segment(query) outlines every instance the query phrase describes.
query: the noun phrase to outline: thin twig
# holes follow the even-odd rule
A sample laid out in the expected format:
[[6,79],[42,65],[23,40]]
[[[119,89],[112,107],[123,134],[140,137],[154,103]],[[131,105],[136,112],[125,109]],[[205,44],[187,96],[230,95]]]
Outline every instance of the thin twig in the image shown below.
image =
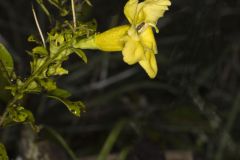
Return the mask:
[[73,19],[73,23],[74,31],[76,28],[76,18],[75,9],[75,5],[74,0],[71,0],[72,13]]
[[44,46],[46,49],[46,43],[42,32],[38,21],[34,7],[32,5],[32,10],[35,22],[39,32],[41,38]]

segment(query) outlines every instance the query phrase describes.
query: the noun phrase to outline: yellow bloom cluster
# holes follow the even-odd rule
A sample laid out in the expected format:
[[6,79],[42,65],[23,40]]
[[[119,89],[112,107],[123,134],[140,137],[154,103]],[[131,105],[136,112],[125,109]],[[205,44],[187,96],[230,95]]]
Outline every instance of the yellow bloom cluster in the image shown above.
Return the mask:
[[122,51],[123,57],[123,61],[130,65],[134,64],[138,62],[145,71],[146,71],[150,78],[154,78],[156,76],[158,68],[156,63],[155,54],[157,54],[157,48],[152,28],[153,26],[156,30],[158,32],[156,25],[159,18],[163,16],[164,12],[169,9],[168,8],[171,4],[170,0],[147,0],[140,2],[140,4],[138,0],[129,0],[126,4],[124,8],[124,13],[130,24],[131,25],[126,25],[115,27],[102,33],[96,35],[85,40],[83,40],[74,44],[74,47],[78,47],[84,49],[99,49],[105,51]]

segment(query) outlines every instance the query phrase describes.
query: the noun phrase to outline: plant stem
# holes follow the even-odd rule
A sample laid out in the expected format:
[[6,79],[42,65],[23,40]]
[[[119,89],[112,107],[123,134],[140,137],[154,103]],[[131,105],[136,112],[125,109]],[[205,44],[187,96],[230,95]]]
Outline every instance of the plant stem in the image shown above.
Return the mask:
[[[57,56],[52,56],[54,57],[48,57],[44,64],[36,70],[28,77],[26,81],[24,81],[22,86],[19,87],[16,93],[12,99],[13,100],[10,100],[1,118],[0,119],[0,128],[3,124],[4,120],[7,115],[9,108],[13,107],[15,103],[21,99],[26,95],[24,94],[26,89],[29,85],[29,84],[35,80],[39,75],[40,74],[53,62],[54,62],[55,58],[57,58]],[[69,48],[69,45],[67,45],[64,47],[60,48],[57,53],[53,54],[56,55],[58,55],[60,53],[65,49],[67,48],[66,46],[68,46]]]
[[23,97],[21,99],[25,96],[24,94],[25,90],[31,82],[33,82],[38,75],[43,71],[44,71],[47,66],[48,68],[48,65],[55,59],[53,58],[49,58],[45,63],[34,72],[32,74],[24,83],[18,90],[17,94],[13,97],[13,98],[8,104],[0,120],[0,126],[2,126],[4,120],[7,115],[9,108],[11,108],[19,99],[19,97]]

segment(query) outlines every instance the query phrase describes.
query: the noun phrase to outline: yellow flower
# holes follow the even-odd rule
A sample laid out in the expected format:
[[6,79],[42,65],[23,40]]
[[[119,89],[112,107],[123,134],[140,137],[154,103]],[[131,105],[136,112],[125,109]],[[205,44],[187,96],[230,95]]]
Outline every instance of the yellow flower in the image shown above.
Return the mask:
[[165,11],[168,10],[168,6],[172,5],[171,4],[170,0],[146,0],[140,3],[138,3],[138,0],[129,0],[126,4],[124,8],[124,13],[130,23],[136,26],[144,22],[154,27],[158,33],[158,30],[156,26],[157,20],[161,17],[162,17]]
[[169,5],[171,4],[169,0],[145,0],[144,2],[138,3],[138,0],[129,0],[124,8],[124,13],[131,25],[125,25],[113,28],[102,33],[81,41],[74,44],[74,47],[78,48],[87,49],[99,49],[105,51],[122,51],[124,63],[125,62],[130,65],[134,64],[138,62],[145,71],[146,71],[150,78],[154,78],[157,73],[157,65],[155,57],[155,54],[157,54],[157,49],[155,40],[154,35],[152,31],[152,26],[156,28],[156,25],[158,18],[162,17],[164,12],[167,10]]
[[143,25],[141,29],[137,30],[133,28],[128,29],[128,33],[124,38],[125,44],[122,50],[124,63],[125,62],[130,65],[134,64],[138,62],[143,68],[146,71],[150,78],[154,78],[156,76],[157,72],[157,65],[155,57],[155,54],[157,54],[157,49],[155,40],[154,35],[150,26]]
[[129,25],[124,25],[116,27],[115,27],[104,32],[100,34],[97,34],[93,36],[86,39],[84,39],[78,42],[75,42],[74,45],[75,48],[88,49],[99,49],[103,51],[121,51],[124,45],[124,43],[122,40],[122,38],[126,35],[129,28],[130,28]]

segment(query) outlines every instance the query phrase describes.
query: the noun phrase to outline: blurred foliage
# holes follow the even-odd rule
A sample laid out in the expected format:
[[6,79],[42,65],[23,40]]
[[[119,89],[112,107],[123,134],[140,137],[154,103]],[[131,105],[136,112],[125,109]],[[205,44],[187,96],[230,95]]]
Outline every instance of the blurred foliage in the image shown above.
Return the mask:
[[8,158],[6,150],[3,144],[1,142],[0,144],[0,158],[3,160],[8,160]]
[[[68,99],[71,94],[67,93],[67,91],[58,88],[55,79],[56,76],[60,76],[68,74],[68,70],[62,67],[63,62],[69,59],[69,57],[72,53],[76,53],[86,64],[87,60],[85,53],[80,49],[74,48],[73,43],[78,39],[82,39],[83,37],[87,37],[95,32],[95,23],[84,23],[75,20],[75,14],[73,14],[73,24],[66,19],[63,23],[56,20],[55,25],[47,35],[47,39],[45,39],[34,8],[33,6],[32,8],[34,19],[42,42],[32,35],[27,39],[31,42],[33,42],[37,44],[32,50],[26,52],[33,58],[30,63],[31,73],[28,77],[24,79],[19,76],[17,77],[14,70],[13,60],[11,55],[4,46],[5,45],[0,44],[0,69],[3,76],[2,77],[10,83],[2,88],[9,90],[13,98],[9,100],[5,110],[2,114],[0,122],[0,126],[5,126],[15,122],[20,123],[27,122],[34,126],[35,119],[31,112],[24,107],[21,103],[22,99],[28,94],[46,92],[51,97],[64,103],[71,113],[79,117],[81,112],[84,108],[84,104],[80,101],[72,101]],[[59,9],[64,11],[63,7],[67,5],[64,2],[60,3],[60,1],[50,1],[50,3]],[[49,13],[44,4],[37,1],[44,10],[44,11]],[[69,13],[67,12],[63,15],[61,10],[60,16],[65,16]],[[75,13],[74,5],[75,5],[72,0],[72,6]]]
[[[75,55],[70,56],[68,61],[64,62],[64,68],[68,68],[70,75],[61,77],[58,81],[58,85],[72,93],[72,99],[82,99],[86,105],[86,111],[79,120],[71,115],[58,103],[49,99],[43,95],[33,95],[25,97],[24,104],[35,116],[35,121],[39,124],[50,126],[64,138],[66,142],[79,159],[96,159],[113,132],[116,124],[126,119],[125,127],[116,135],[117,139],[111,145],[108,157],[119,157],[127,152],[127,159],[159,160],[164,159],[165,151],[177,150],[182,151],[190,151],[195,159],[211,160],[230,159],[240,159],[239,148],[240,144],[239,112],[239,75],[240,71],[239,54],[240,2],[236,0],[205,0],[201,1],[179,0],[173,0],[169,12],[157,23],[160,33],[156,35],[159,53],[157,57],[159,68],[159,72],[156,79],[150,80],[139,67],[128,66],[121,61],[122,55],[117,53],[112,54],[88,51],[87,55],[89,60],[88,65],[79,62]],[[37,33],[31,11],[31,4],[26,0],[20,1],[0,1],[0,40],[12,54],[15,64],[16,72],[25,77],[31,72],[26,65],[29,60],[24,50],[34,47],[26,42],[27,37],[32,33]],[[95,17],[98,24],[98,31],[103,31],[117,25],[127,23],[121,11],[126,1],[98,0],[91,0],[92,8],[85,3],[78,9],[77,15],[81,16],[81,20],[89,20]],[[25,135],[26,128],[14,125],[1,131],[1,138],[11,158],[22,157],[26,156],[28,147],[23,147],[29,137]],[[55,155],[63,150],[67,151],[42,129],[38,136],[28,132],[34,139],[31,144],[35,146],[46,146],[43,152]],[[36,11],[39,17],[39,21],[44,32],[49,29],[49,21],[44,11],[39,7]],[[9,97],[9,95],[2,92],[1,84],[9,82],[0,82],[0,104],[2,112],[6,102],[2,96]],[[52,8],[48,10],[57,14],[61,10]],[[52,82],[43,81],[43,83],[48,85]],[[38,48],[33,51],[38,55]],[[62,95],[69,95],[64,90]]]

